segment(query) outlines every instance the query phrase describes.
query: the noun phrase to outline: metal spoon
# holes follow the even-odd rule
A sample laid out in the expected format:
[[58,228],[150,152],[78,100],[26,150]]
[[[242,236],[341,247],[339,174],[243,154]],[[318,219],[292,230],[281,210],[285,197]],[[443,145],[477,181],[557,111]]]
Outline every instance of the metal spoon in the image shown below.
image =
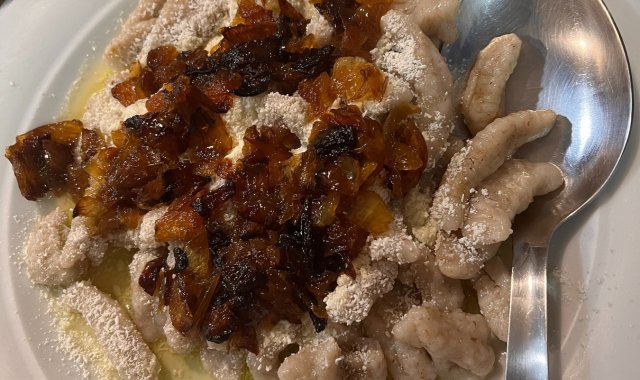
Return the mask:
[[477,53],[495,36],[515,31],[524,42],[518,67],[510,80],[506,97],[507,112],[525,109],[552,109],[562,116],[551,134],[543,139],[525,147],[517,155],[536,161],[551,161],[561,168],[565,176],[565,186],[561,191],[539,199],[524,213],[517,217],[514,228],[513,264],[506,379],[545,379],[549,378],[547,335],[547,256],[550,239],[557,227],[591,201],[611,176],[625,147],[631,126],[632,94],[630,72],[624,47],[615,25],[603,3],[598,0],[463,0],[458,20],[459,38],[453,45],[445,46],[442,52],[458,79],[467,71]]

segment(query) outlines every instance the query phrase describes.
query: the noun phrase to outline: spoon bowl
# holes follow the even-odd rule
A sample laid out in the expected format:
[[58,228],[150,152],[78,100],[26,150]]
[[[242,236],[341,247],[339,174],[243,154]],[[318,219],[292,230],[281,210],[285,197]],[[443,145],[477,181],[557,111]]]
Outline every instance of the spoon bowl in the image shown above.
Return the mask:
[[548,379],[547,308],[547,255],[550,238],[559,225],[580,210],[598,194],[613,173],[624,150],[631,127],[633,98],[629,65],[623,44],[615,25],[604,4],[598,0],[486,0],[488,1],[462,1],[458,20],[459,38],[455,43],[444,47],[442,51],[455,77],[460,81],[473,63],[476,55],[493,37],[514,32],[524,41],[518,65],[508,84],[505,99],[506,113],[526,109],[551,109],[560,115],[557,124],[549,135],[520,149],[517,156],[534,161],[551,161],[563,171],[565,182],[562,190],[538,199],[514,222],[512,287],[506,374],[508,379]]

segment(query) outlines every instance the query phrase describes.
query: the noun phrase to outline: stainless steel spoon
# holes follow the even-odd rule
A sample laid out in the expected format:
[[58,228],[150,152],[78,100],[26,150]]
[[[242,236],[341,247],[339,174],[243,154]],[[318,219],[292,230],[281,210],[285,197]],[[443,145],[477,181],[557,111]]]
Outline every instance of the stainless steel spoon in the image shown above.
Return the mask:
[[463,0],[458,21],[459,39],[452,45],[444,47],[443,52],[455,76],[461,78],[473,62],[475,55],[495,36],[515,31],[524,42],[519,64],[507,87],[506,106],[508,112],[525,109],[553,109],[562,117],[550,135],[525,147],[517,155],[533,160],[554,162],[565,174],[565,186],[561,191],[539,199],[515,221],[511,301],[506,375],[507,379],[545,379],[549,378],[547,335],[547,256],[550,238],[558,226],[585,206],[603,187],[612,174],[624,150],[631,127],[632,94],[630,72],[624,47],[615,25],[603,3],[597,0]]

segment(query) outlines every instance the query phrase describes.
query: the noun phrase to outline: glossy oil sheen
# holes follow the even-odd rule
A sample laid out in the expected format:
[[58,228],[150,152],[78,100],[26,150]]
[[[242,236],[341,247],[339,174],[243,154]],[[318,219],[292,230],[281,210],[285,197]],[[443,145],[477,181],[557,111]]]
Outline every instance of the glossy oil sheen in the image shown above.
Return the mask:
[[[506,108],[508,112],[526,109],[552,109],[560,115],[556,126],[547,137],[525,146],[518,152],[518,156],[536,161],[552,161],[564,172],[565,185],[562,190],[536,200],[528,210],[517,218],[514,227],[514,259],[507,364],[507,379],[545,379],[549,377],[547,348],[546,291],[546,269],[549,240],[558,225],[578,211],[600,191],[613,172],[624,150],[631,127],[633,97],[628,62],[622,41],[604,4],[597,0],[462,0],[458,24],[460,36],[456,43],[442,50],[455,76],[461,78],[472,64],[475,56],[493,37],[514,31],[524,42],[518,66],[507,87]],[[559,256],[563,252],[550,252]]]

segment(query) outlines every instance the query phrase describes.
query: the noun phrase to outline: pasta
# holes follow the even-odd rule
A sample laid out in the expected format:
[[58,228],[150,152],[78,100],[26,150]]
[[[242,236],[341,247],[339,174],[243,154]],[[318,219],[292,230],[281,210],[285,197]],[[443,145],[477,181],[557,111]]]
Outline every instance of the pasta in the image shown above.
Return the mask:
[[425,347],[432,357],[449,361],[480,376],[486,376],[493,367],[495,356],[490,343],[490,332],[486,322],[481,316],[465,313],[461,311],[442,312],[429,305],[422,305],[410,309],[404,317],[393,328],[393,335],[401,341],[414,347]]
[[403,12],[410,16],[426,35],[432,38],[435,38],[443,42],[448,43],[454,42],[457,36],[456,17],[458,12],[459,0],[430,0],[426,1],[406,0],[402,0],[394,3],[394,8]]
[[309,342],[297,353],[293,354],[285,359],[278,370],[278,378],[290,380],[299,379],[303,379],[307,380],[323,378],[328,379],[339,379],[339,369],[337,364],[338,360],[341,356],[341,350],[334,338],[318,336]]
[[138,331],[117,302],[91,285],[83,282],[77,282],[64,290],[61,297],[62,301],[72,309],[82,314],[96,334],[99,340],[104,347],[111,362],[122,377],[127,378],[146,380],[156,378],[160,368],[156,357],[146,345]]
[[509,304],[510,300],[510,274],[499,257],[495,257],[486,264],[482,275],[474,283],[474,287],[477,291],[479,307],[481,312],[485,317],[490,328],[496,337],[502,341],[506,342],[508,337]]
[[554,165],[547,163],[534,163],[522,160],[508,160],[492,175],[482,182],[480,190],[475,192],[470,201],[470,207],[462,229],[462,237],[458,238],[444,231],[440,232],[435,251],[441,271],[450,277],[467,279],[475,276],[485,263],[494,256],[500,244],[512,234],[511,223],[515,215],[526,209],[535,196],[547,194],[562,185],[563,181],[561,173]]
[[462,227],[464,216],[467,210],[467,202],[471,194],[471,190],[480,185],[482,181],[498,169],[516,149],[526,143],[546,135],[555,123],[556,116],[553,111],[546,110],[542,111],[521,111],[496,120],[479,133],[459,152],[453,157],[445,173],[441,184],[435,194],[431,213],[438,222],[439,228],[449,233]]
[[[25,249],[25,260],[27,271],[32,281],[38,284],[51,286],[64,285],[69,285],[81,278],[86,272],[88,268],[88,260],[83,251],[75,250],[64,250],[69,233],[69,229],[66,225],[68,216],[64,210],[57,208],[39,222],[27,241]],[[47,239],[39,239],[44,235]]]
[[399,380],[422,379],[434,380],[437,376],[437,372],[430,357],[424,349],[411,346],[394,338],[391,333],[392,328],[409,309],[412,305],[420,303],[419,297],[412,295],[410,288],[405,288],[397,286],[377,302],[363,323],[367,335],[378,341],[381,346],[387,365],[389,373],[393,379]]
[[512,160],[507,161],[491,176],[482,183],[481,190],[475,193],[470,201],[470,209],[464,225],[462,231],[464,237],[481,245],[487,245],[505,241],[511,234],[511,222],[515,216],[526,209],[536,196],[547,194],[561,186],[563,182],[560,170],[552,164],[546,163],[535,163],[523,160]]
[[480,52],[471,70],[461,98],[461,112],[470,131],[474,135],[484,128],[499,116],[507,81],[515,68],[517,63],[522,42],[515,34],[507,34],[493,39],[486,48]]
[[232,350],[209,348],[201,350],[200,355],[200,359],[206,372],[218,380],[237,380],[242,374],[246,360],[246,352],[239,350]]

